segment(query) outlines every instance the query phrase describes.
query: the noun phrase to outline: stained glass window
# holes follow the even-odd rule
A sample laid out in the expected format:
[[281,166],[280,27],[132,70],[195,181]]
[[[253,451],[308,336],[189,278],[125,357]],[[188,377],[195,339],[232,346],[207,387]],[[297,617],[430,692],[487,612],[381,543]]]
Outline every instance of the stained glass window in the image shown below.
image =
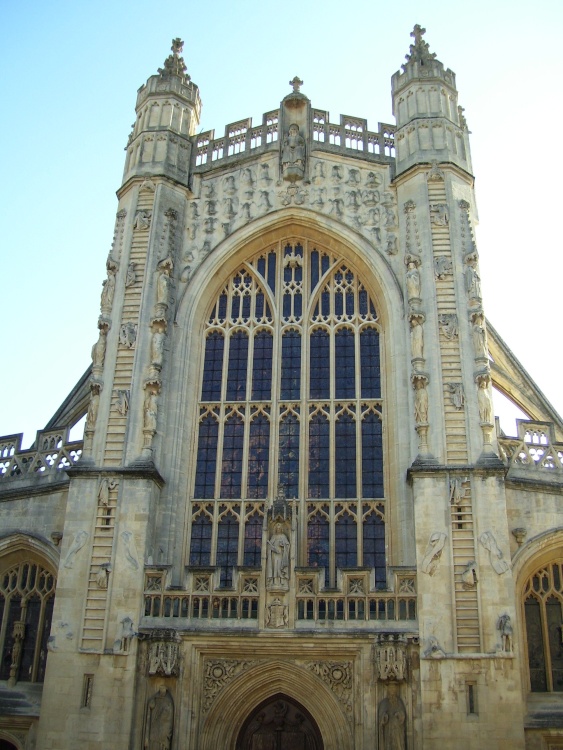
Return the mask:
[[533,692],[563,692],[563,651],[561,639],[561,624],[563,620],[563,560],[556,560],[541,568],[528,578],[524,588],[524,606],[530,687]]

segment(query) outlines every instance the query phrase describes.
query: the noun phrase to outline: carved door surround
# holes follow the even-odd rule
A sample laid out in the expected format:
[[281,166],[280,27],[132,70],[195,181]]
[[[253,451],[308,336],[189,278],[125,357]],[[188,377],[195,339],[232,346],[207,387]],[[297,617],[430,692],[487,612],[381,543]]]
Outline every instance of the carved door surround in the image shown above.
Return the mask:
[[236,750],[324,750],[324,745],[317,724],[311,715],[296,701],[284,694],[272,696],[262,703],[251,712],[244,724],[237,739]]

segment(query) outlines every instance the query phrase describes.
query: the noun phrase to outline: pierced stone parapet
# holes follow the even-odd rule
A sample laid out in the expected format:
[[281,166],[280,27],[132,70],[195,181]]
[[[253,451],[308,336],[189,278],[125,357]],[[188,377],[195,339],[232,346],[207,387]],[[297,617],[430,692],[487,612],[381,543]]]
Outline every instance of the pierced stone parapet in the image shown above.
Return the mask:
[[547,479],[549,474],[558,481],[563,480],[563,444],[555,441],[553,423],[522,420],[517,420],[517,437],[498,436],[498,440],[500,455],[506,465],[511,469],[522,471],[535,475],[542,474],[542,480]]
[[13,480],[20,482],[25,480],[57,475],[62,479],[66,479],[64,471],[77,463],[82,455],[83,441],[68,441],[69,427],[60,429],[42,432],[38,432],[34,446],[25,450],[21,449],[22,434],[11,435],[0,437],[0,486]]

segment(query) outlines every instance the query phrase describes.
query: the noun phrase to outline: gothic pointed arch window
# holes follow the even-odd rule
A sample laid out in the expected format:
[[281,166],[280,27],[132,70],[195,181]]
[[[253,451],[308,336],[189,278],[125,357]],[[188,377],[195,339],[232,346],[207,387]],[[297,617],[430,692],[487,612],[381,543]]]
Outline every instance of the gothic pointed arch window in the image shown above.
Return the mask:
[[[378,587],[386,586],[383,412],[380,359],[381,327],[374,299],[365,280],[349,262],[307,240],[276,243],[235,268],[207,310],[198,391],[198,425],[196,430],[195,467],[192,477],[188,560],[220,568],[221,586],[229,588],[233,582],[233,566],[258,567],[260,563],[261,528],[268,499],[274,497],[280,484],[289,500],[298,504],[300,546],[297,565],[321,569],[324,586],[336,586],[338,569],[364,567],[376,571],[373,580]],[[202,513],[210,501],[215,501],[215,511]]]
[[538,569],[526,580],[524,587],[523,600],[530,686],[531,692],[563,692],[563,557],[549,562]]
[[54,604],[56,580],[54,573],[45,565],[39,561],[26,556],[22,552],[8,555],[0,561],[0,680],[8,680],[10,685],[19,682],[43,682],[45,673],[47,654],[47,643],[50,632]]

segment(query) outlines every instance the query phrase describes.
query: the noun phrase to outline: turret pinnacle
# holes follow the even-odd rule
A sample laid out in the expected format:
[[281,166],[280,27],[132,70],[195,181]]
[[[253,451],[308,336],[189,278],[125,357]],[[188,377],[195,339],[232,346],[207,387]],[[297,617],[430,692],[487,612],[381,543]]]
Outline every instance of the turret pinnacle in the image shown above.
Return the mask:
[[421,27],[419,24],[416,24],[413,29],[410,36],[414,38],[415,43],[410,45],[410,50],[406,57],[407,63],[402,65],[403,70],[406,68],[409,62],[418,62],[421,66],[429,63],[436,58],[436,53],[430,53],[429,48],[429,44],[421,39],[426,32],[426,29]]
[[186,73],[187,67],[181,53],[183,50],[184,41],[179,38],[173,39],[171,48],[172,54],[168,56],[164,62],[164,67],[157,70],[161,77],[167,79],[173,77],[177,77],[181,79],[184,84],[191,80],[189,74]]

